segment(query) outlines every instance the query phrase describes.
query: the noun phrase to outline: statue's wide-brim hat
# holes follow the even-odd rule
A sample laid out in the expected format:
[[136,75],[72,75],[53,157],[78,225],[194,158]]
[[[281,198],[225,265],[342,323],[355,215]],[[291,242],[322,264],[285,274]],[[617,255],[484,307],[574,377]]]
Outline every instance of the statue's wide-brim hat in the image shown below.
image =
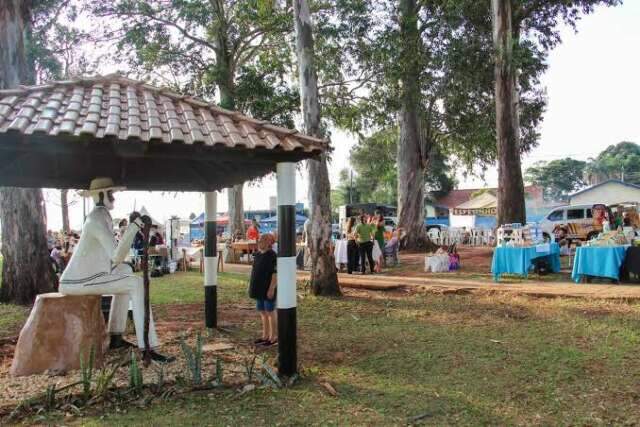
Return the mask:
[[94,178],[91,182],[88,190],[82,190],[78,192],[82,197],[89,197],[100,192],[104,192],[111,191],[113,192],[125,190],[127,188],[123,186],[116,186],[111,178],[105,177]]

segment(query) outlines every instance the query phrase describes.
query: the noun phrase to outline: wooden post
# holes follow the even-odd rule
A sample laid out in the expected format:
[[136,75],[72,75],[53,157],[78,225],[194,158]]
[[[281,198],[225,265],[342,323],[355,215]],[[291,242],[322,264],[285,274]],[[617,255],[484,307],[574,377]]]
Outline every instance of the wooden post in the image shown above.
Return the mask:
[[217,196],[215,192],[205,192],[205,216],[204,220],[205,236],[204,259],[204,278],[205,300],[205,324],[207,328],[217,328],[217,226]]
[[144,295],[144,331],[143,336],[145,348],[143,357],[145,364],[149,364],[151,360],[151,349],[149,341],[150,308],[150,294],[149,263],[149,236],[151,225],[151,219],[144,215],[142,218],[144,225],[142,232],[143,234],[143,254],[141,263],[142,263]]
[[278,163],[277,168],[278,212],[277,296],[278,352],[278,367],[280,375],[291,376],[297,372],[297,355],[296,284],[295,241],[296,237],[295,228],[295,163]]

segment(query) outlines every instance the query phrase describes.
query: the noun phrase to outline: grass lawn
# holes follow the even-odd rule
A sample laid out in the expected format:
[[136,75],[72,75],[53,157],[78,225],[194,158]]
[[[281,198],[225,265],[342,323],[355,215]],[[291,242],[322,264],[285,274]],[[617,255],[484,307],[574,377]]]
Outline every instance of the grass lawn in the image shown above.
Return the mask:
[[[277,424],[404,425],[408,423],[434,425],[555,425],[640,424],[640,366],[638,352],[640,345],[640,305],[593,300],[571,299],[542,299],[505,295],[455,295],[411,294],[404,292],[347,291],[343,298],[317,298],[301,290],[298,312],[299,332],[299,357],[302,379],[294,388],[281,390],[261,389],[241,395],[235,390],[189,395],[155,403],[146,409],[128,408],[126,412],[89,414],[74,420],[50,419],[55,423],[91,425],[268,425]],[[202,303],[202,276],[196,273],[180,273],[152,281],[152,299],[160,320],[167,304]],[[223,319],[225,305],[249,305],[246,295],[246,275],[221,274],[218,295]],[[246,341],[258,328],[251,311],[246,311],[249,321],[240,322],[231,329],[231,338]],[[319,384],[327,381],[337,390],[337,397],[332,396]]]
[[[299,351],[303,380],[296,387],[286,390],[260,390],[240,396],[233,390],[204,396],[191,396],[154,405],[149,409],[131,409],[125,414],[101,414],[79,420],[82,424],[210,425],[331,424],[405,424],[420,415],[419,423],[434,425],[455,424],[555,424],[640,424],[640,403],[638,351],[640,343],[640,305],[571,299],[537,299],[504,295],[480,296],[405,295],[401,293],[349,292],[345,297],[336,299],[319,298],[303,293],[299,307]],[[159,303],[201,301],[201,276],[191,273],[159,280],[154,285],[154,300]],[[220,303],[246,303],[246,277],[239,275],[223,275],[219,289]],[[253,333],[256,323],[250,322],[239,325],[234,333],[238,339],[245,339]],[[327,380],[338,392],[337,398],[331,396],[318,384]]]

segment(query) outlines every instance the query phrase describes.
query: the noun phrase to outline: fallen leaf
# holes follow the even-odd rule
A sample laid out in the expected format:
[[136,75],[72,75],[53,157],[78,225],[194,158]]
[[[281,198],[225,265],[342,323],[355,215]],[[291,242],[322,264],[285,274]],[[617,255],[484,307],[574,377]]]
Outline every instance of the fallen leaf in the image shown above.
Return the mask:
[[335,397],[339,394],[337,392],[331,384],[327,382],[323,382],[319,384],[332,396]]
[[226,342],[219,342],[217,343],[205,344],[202,348],[203,353],[204,352],[212,352],[229,350],[234,348],[233,344]]
[[247,384],[242,388],[241,393],[242,394],[255,390],[254,389],[257,387],[253,384]]

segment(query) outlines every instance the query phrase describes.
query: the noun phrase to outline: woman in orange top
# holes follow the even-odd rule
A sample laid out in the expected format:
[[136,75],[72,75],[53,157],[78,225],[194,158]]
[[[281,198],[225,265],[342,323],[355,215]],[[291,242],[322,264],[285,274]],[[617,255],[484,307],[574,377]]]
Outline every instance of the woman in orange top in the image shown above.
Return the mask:
[[247,230],[246,236],[247,240],[256,241],[259,239],[260,235],[259,229],[257,221],[253,219],[251,224]]

